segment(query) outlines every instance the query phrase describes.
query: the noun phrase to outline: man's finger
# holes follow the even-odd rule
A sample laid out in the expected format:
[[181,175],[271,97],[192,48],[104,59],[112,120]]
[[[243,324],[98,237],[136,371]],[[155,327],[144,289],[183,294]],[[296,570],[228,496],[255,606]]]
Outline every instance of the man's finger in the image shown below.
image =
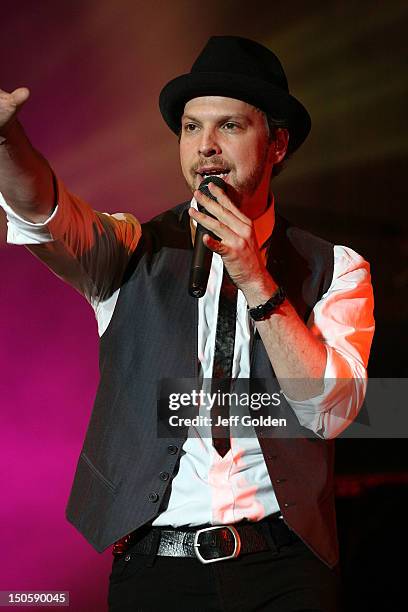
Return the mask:
[[189,211],[190,216],[194,218],[197,222],[207,229],[210,230],[217,236],[221,239],[233,238],[236,234],[229,227],[221,222],[217,219],[205,214],[198,211],[194,208],[190,206]]
[[18,111],[28,98],[29,96],[29,88],[21,87],[10,93],[0,89],[0,126],[2,129],[9,124],[9,123],[15,116]]
[[21,87],[16,89],[10,94],[12,97],[13,101],[17,107],[18,107],[25,103],[29,97],[30,96],[30,92],[28,88],[24,87]]
[[221,218],[222,215],[225,214],[231,215],[232,213],[224,206],[219,202],[215,201],[205,194],[200,191],[201,190],[196,190],[193,194],[197,202],[202,205],[210,212],[218,218]]
[[[227,196],[222,197],[217,197],[217,203],[199,190],[196,190],[193,195],[197,201],[205,207],[208,211],[219,219],[226,222],[227,225],[236,224],[237,229],[242,222],[248,227],[252,227],[252,223],[250,219],[240,212],[237,207],[233,205],[227,197]],[[222,193],[221,189],[219,193]]]
[[216,240],[208,234],[204,234],[203,237],[203,241],[206,247],[210,249],[212,251],[221,255],[225,254],[226,248],[221,241]]
[[242,221],[247,224],[250,224],[250,219],[243,214],[231,201],[222,189],[217,185],[211,182],[207,185],[211,193],[216,197],[218,202],[223,206],[232,212]]
[[243,221],[233,212],[221,204],[214,201],[197,190],[194,194],[197,201],[204,206],[208,213],[213,215],[221,222],[238,234],[241,234],[244,229],[247,230],[247,225],[244,221],[244,228],[243,225]]

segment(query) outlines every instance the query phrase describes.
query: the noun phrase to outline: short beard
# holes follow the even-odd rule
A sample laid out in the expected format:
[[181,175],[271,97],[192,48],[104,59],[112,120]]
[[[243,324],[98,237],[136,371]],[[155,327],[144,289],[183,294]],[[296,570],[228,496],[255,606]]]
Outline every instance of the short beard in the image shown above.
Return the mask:
[[[269,145],[264,147],[264,152],[262,160],[249,176],[243,180],[234,184],[226,183],[226,194],[237,207],[241,209],[243,201],[247,198],[251,198],[256,192],[263,179],[268,157],[269,149]],[[187,187],[193,194],[195,190],[195,184],[196,168],[193,168],[191,174],[191,179],[184,177],[184,178]],[[232,173],[235,169],[235,166],[230,165]]]
[[245,198],[251,198],[256,192],[263,179],[266,166],[267,166],[267,160],[269,151],[269,147],[264,147],[264,154],[262,160],[249,176],[240,182],[233,185],[228,185],[231,189],[231,197],[238,208],[241,208]]

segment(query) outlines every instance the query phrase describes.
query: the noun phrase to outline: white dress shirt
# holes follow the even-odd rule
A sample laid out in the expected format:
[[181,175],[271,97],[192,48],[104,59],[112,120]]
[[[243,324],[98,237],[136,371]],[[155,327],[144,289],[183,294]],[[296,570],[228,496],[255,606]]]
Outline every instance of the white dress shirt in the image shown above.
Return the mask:
[[[100,336],[107,330],[118,298],[123,273],[141,235],[141,225],[133,215],[120,213],[113,215],[92,210],[86,203],[69,193],[59,180],[58,185],[58,206],[45,223],[31,223],[15,213],[0,194],[0,205],[6,210],[8,227],[7,239],[9,243],[25,245],[60,277],[80,291],[94,308]],[[301,425],[326,438],[337,436],[357,414],[364,399],[364,386],[360,381],[366,379],[366,367],[374,328],[372,291],[368,263],[351,248],[335,245],[334,250],[334,271],[330,287],[313,309],[306,326],[324,343],[327,353],[325,376],[327,383],[321,396],[301,402],[287,398]],[[167,508],[155,518],[154,525],[191,525],[235,523],[244,518],[255,521],[280,510],[256,435],[246,438],[231,438],[231,448],[223,458],[213,448],[210,432],[191,427],[189,435],[183,446],[178,473],[174,478]],[[198,355],[203,378],[211,379],[219,296],[224,265],[220,256],[214,253],[206,295],[199,300]],[[254,327],[248,315],[245,297],[239,289],[237,303],[237,317],[232,378],[250,378],[250,345]],[[270,235],[274,224],[274,201],[266,212],[253,222],[258,243],[262,245]],[[351,392],[346,395],[337,392],[334,379],[354,378],[357,382]]]

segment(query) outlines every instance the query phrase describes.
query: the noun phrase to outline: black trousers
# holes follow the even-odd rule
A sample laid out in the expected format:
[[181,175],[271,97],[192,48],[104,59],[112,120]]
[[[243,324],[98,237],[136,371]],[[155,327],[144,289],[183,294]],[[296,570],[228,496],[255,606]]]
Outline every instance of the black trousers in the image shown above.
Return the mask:
[[289,545],[281,547],[280,551],[271,551],[248,554],[237,558],[206,565],[194,558],[147,556],[130,551],[114,559],[109,582],[109,612],[154,612],[170,611],[191,612],[301,612],[339,612],[339,575],[337,569],[331,570],[312,553],[299,539]]

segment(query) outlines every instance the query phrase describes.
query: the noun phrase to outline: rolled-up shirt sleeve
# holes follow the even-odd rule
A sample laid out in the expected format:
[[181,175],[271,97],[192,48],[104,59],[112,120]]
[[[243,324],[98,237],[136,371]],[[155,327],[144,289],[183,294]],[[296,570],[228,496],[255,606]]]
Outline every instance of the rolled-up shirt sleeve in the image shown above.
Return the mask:
[[23,245],[42,261],[59,277],[78,290],[97,311],[99,304],[107,300],[118,291],[129,259],[136,248],[141,235],[141,225],[134,216],[128,213],[107,214],[93,210],[87,203],[67,190],[62,181],[57,180],[58,195],[56,208],[44,223],[33,223],[21,217],[11,208],[0,193],[0,204],[6,212],[7,220],[7,243]]
[[367,382],[366,369],[375,326],[373,311],[373,293],[370,276],[369,264],[357,253],[348,247],[335,245],[334,250],[334,266],[333,277],[330,287],[315,306],[308,322],[308,326],[312,333],[324,343],[327,353],[323,392],[319,396],[303,401],[292,400],[286,396],[287,401],[295,412],[300,424],[310,429],[323,438],[333,438],[340,434],[356,417],[364,401]]

